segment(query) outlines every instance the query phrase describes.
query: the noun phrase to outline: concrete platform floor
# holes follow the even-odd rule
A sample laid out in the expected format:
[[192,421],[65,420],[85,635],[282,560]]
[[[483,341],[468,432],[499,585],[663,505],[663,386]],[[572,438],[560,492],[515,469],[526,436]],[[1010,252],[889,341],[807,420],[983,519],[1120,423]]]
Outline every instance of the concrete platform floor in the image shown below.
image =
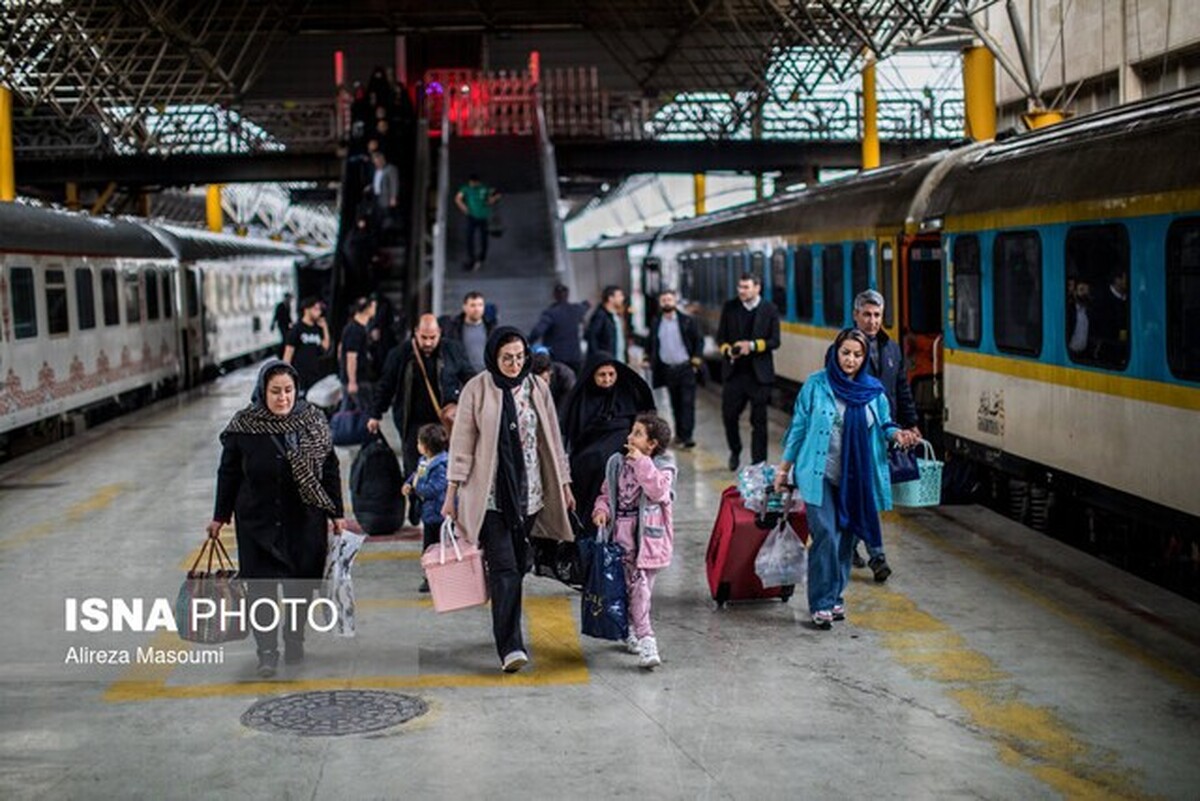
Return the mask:
[[[702,561],[720,490],[730,482],[714,398],[701,396],[699,449],[680,455],[677,561],[659,580],[654,612],[664,666],[649,674],[614,645],[578,636],[578,595],[545,578],[526,578],[532,666],[514,677],[498,672],[485,609],[436,616],[420,594],[416,542],[369,542],[355,573],[361,616],[356,639],[310,634],[308,661],[271,682],[256,681],[251,640],[225,646],[223,664],[203,666],[63,664],[69,648],[179,647],[172,634],[66,632],[66,597],[173,597],[210,514],[220,428],[249,395],[253,371],[239,371],[203,389],[0,468],[0,798],[534,798],[743,799],[776,798],[1200,798],[1200,616],[1198,607],[975,506],[888,515],[883,529],[895,575],[883,586],[856,570],[845,623],[826,633],[809,628],[804,599],[715,610],[708,596]],[[240,715],[258,699],[307,689],[382,689],[419,696],[431,707],[422,718],[377,734],[329,738],[261,733],[241,726]],[[773,449],[784,418],[772,418]]]

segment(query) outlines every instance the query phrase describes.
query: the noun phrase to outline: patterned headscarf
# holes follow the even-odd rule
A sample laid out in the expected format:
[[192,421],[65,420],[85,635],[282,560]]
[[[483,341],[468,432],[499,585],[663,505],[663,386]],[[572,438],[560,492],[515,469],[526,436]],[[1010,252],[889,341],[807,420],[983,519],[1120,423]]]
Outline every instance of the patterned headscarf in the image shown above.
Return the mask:
[[221,436],[222,445],[229,434],[267,435],[280,438],[302,501],[307,505],[321,509],[332,515],[336,513],[336,507],[321,483],[320,478],[324,464],[333,447],[330,429],[323,413],[315,407],[299,399],[287,415],[277,415],[266,407],[266,387],[270,378],[280,374],[289,375],[299,388],[299,374],[287,363],[277,359],[270,359],[260,369],[250,405],[236,412]]

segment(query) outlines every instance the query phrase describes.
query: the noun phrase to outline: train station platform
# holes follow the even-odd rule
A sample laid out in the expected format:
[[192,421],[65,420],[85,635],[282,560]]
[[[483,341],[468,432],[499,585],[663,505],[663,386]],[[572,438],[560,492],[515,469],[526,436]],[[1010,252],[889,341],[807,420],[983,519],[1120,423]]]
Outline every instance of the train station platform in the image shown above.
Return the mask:
[[[883,530],[894,575],[883,585],[856,569],[848,596],[848,620],[827,633],[810,627],[804,598],[715,609],[704,577],[704,553],[722,488],[731,484],[715,396],[700,394],[696,450],[679,453],[675,560],[655,587],[654,618],[664,664],[650,673],[615,645],[579,636],[579,595],[548,578],[526,577],[526,624],[533,662],[515,676],[498,671],[485,607],[439,616],[420,593],[419,543],[403,537],[367,542],[354,570],[359,626],[354,639],[309,633],[307,660],[268,682],[256,678],[253,640],[226,644],[221,664],[106,664],[68,661],[70,648],[94,652],[187,647],[170,633],[66,632],[63,612],[69,598],[160,597],[172,600],[211,513],[221,428],[249,397],[254,371],[249,369],[0,467],[0,605],[0,797],[7,798],[524,798],[750,799],[773,798],[1196,798],[1200,772],[1200,607],[976,506],[887,514]],[[366,723],[406,710],[417,717],[364,734],[340,736],[321,705],[330,693],[352,693]],[[777,457],[785,416],[771,412],[772,459]]]

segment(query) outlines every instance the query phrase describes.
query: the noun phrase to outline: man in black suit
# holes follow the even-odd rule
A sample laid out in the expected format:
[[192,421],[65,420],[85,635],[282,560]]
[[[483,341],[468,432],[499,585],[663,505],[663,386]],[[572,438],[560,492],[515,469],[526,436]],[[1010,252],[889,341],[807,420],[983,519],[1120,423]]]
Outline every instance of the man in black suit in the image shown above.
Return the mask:
[[739,467],[742,442],[739,430],[739,419],[748,402],[751,407],[750,418],[752,429],[751,464],[767,461],[767,409],[774,380],[773,351],[780,346],[780,318],[776,306],[761,298],[761,278],[752,273],[742,273],[737,284],[738,297],[727,302],[722,309],[717,335],[719,349],[726,358],[723,368],[722,415],[730,454],[728,467],[735,472]]
[[666,290],[659,295],[659,315],[651,321],[649,340],[649,360],[654,388],[667,387],[674,419],[677,441],[684,450],[696,446],[693,439],[697,370],[702,368],[703,339],[694,320],[677,309],[677,297],[674,291]]

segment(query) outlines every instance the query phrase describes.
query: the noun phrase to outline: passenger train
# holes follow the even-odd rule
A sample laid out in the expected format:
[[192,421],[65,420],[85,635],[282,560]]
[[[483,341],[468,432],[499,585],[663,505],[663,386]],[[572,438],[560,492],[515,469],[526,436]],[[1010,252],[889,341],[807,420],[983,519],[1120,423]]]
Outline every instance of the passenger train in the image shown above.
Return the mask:
[[87,216],[0,202],[0,403],[0,436],[6,453],[16,433],[38,428],[52,439],[68,415],[86,414],[117,401],[123,406],[136,405],[173,388],[193,386],[226,365],[263,355],[279,342],[279,334],[269,330],[275,307],[286,292],[294,291],[299,250],[289,245],[129,220]]
[[678,222],[650,234],[605,243],[585,255],[601,273],[627,269],[636,307],[652,312],[659,287],[675,288],[712,334],[723,302],[734,296],[738,274],[755,272],[785,321],[775,365],[792,390],[820,365],[837,329],[852,324],[852,298],[865,287],[877,288],[886,299],[884,327],[902,345],[925,433],[946,453],[959,479],[967,466],[991,501],[1036,526],[1194,598],[1200,596],[1200,493],[1194,471],[1200,450],[1200,90],[1187,90],[995,141],[969,144],[758,203]]

